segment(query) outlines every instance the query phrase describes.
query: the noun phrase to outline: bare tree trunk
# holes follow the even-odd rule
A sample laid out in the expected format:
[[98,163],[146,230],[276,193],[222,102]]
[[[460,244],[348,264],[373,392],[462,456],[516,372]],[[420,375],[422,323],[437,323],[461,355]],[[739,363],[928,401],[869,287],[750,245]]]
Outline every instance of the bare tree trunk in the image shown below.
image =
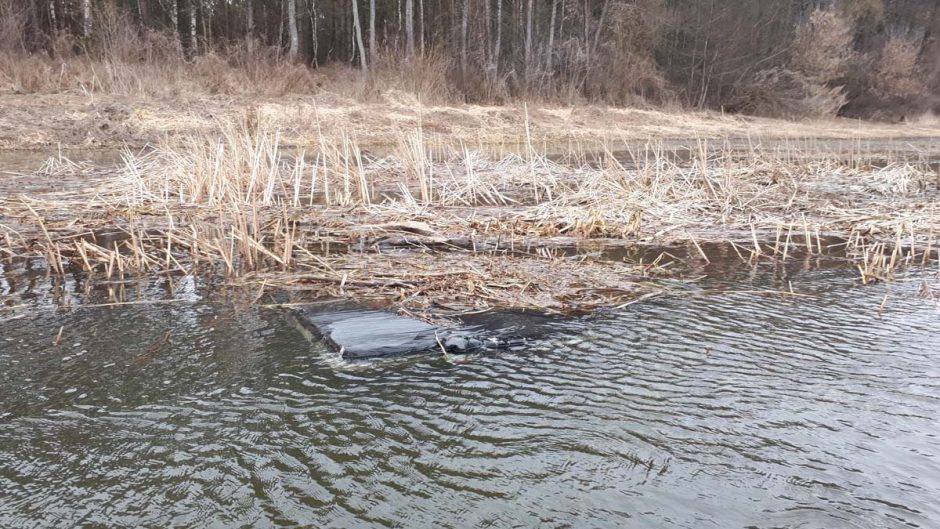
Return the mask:
[[553,0],[550,21],[549,37],[546,55],[546,68],[548,75],[552,75],[553,65],[554,43],[556,19],[556,13],[558,2],[558,0]]
[[190,43],[191,47],[191,52],[195,53],[197,49],[197,7],[196,0],[189,0]]
[[205,49],[208,50],[212,49],[213,42],[212,41],[212,35],[211,12],[207,13],[203,7],[202,2],[199,2],[199,11],[200,19],[202,23],[202,27]]
[[424,4],[424,0],[419,0],[419,32],[420,50],[422,57],[426,56],[425,51],[425,38],[426,40],[425,31]]
[[359,52],[361,69],[364,74],[368,74],[368,69],[366,55],[363,42],[358,6],[358,0],[351,0],[355,37]]
[[55,0],[49,0],[50,26],[53,32],[58,29],[57,25]]
[[503,0],[497,0],[497,10],[495,24],[496,22],[496,39],[493,53],[492,66],[494,75],[498,77],[498,73],[501,53],[502,29],[502,14]]
[[591,53],[592,56],[596,55],[596,51],[598,47],[601,35],[606,23],[606,17],[608,12],[609,4],[609,0],[605,0],[603,5],[601,14],[595,34],[594,39],[592,46]]
[[171,20],[173,28],[174,35],[176,40],[177,49],[179,52],[182,48],[182,43],[180,34],[179,23],[179,2],[182,0],[171,0]]
[[83,36],[87,38],[91,36],[92,30],[92,0],[83,0]]
[[296,0],[287,0],[288,8],[287,19],[290,41],[290,45],[288,54],[288,58],[292,61],[296,60],[299,48],[299,39],[296,12]]
[[251,0],[247,0],[247,5],[247,45],[249,53],[254,52],[255,46],[254,38],[255,32],[255,26],[253,5]]
[[467,44],[468,32],[469,4],[470,0],[463,0],[463,8],[461,26],[461,71],[463,76],[466,77],[467,73],[467,62],[468,48]]
[[409,59],[413,57],[415,52],[414,23],[414,0],[406,0],[405,7],[405,20],[406,42],[406,55]]
[[269,15],[268,17],[269,9],[269,2],[261,2],[261,18],[263,22],[263,25],[260,32],[261,32],[262,36],[259,40],[262,44],[268,44],[272,42],[270,32]]
[[374,63],[377,49],[376,22],[376,0],[370,0],[369,38],[369,53],[373,63]]
[[311,41],[313,65],[317,68],[319,66],[318,59],[318,31],[316,7],[316,0],[311,0],[311,3],[309,15],[311,27]]
[[[285,10],[285,4],[286,0],[278,0],[279,7],[278,28],[277,35],[278,57],[280,57],[280,54],[283,50],[283,46],[284,24],[285,18],[283,14]],[[267,21],[267,17],[265,17],[265,21]]]
[[532,42],[533,20],[533,8],[534,10],[533,0],[528,0],[526,19],[526,30],[524,46],[524,69],[525,81],[527,85],[530,81],[531,69],[531,54]]
[[342,17],[342,29],[340,32],[341,35],[348,35],[350,48],[350,62],[354,63],[357,56],[356,32],[353,26],[346,27],[348,20],[344,17]]
[[[146,26],[146,22],[149,18],[148,8],[146,0],[136,0],[137,12],[137,19],[138,25],[142,28]],[[54,2],[50,2],[51,4]]]
[[491,0],[484,0],[485,4],[484,13],[484,32],[483,39],[484,61],[487,68],[492,62],[492,56],[491,58],[492,50],[492,34],[491,27],[492,17]]
[[589,0],[584,0],[583,5],[583,34],[582,38],[583,42],[583,46],[587,64],[590,64],[591,59],[590,54],[591,50],[589,36],[589,21],[591,13],[589,4]]

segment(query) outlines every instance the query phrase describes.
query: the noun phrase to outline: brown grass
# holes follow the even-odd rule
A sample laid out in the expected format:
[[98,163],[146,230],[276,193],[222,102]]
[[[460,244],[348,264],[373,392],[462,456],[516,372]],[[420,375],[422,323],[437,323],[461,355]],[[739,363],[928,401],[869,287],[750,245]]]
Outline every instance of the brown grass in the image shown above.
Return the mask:
[[425,145],[430,149],[463,142],[473,150],[490,151],[513,150],[526,141],[524,125],[528,117],[531,141],[543,151],[566,150],[568,145],[581,144],[592,149],[623,140],[680,142],[687,138],[735,138],[746,143],[748,138],[761,138],[764,142],[810,138],[877,139],[904,137],[932,137],[940,135],[936,121],[878,124],[844,119],[792,121],[764,118],[746,118],[705,111],[663,111],[594,106],[552,106],[530,104],[526,106],[443,105],[425,101],[393,89],[361,101],[350,97],[350,93],[325,86],[313,97],[299,95],[267,96],[185,93],[171,97],[134,95],[123,96],[73,90],[52,94],[0,94],[0,149],[49,147],[120,147],[127,144],[136,148],[159,143],[164,136],[218,135],[219,122],[249,121],[280,132],[281,146],[316,148],[322,132],[347,131],[364,149],[386,148],[396,143],[402,133],[422,127]]
[[792,119],[806,119],[836,116],[849,100],[843,86],[837,83],[846,76],[856,58],[852,45],[854,37],[852,23],[836,10],[816,8],[808,19],[797,27],[790,49],[790,59],[786,65],[778,65],[757,70],[744,78],[734,91],[733,104],[740,111],[751,114],[782,117]]
[[[508,306],[563,311],[619,305],[652,289],[641,278],[662,271],[645,263],[614,263],[587,255],[569,256],[563,249],[591,239],[611,244],[660,244],[687,240],[708,260],[699,243],[730,240],[743,261],[786,259],[796,253],[822,253],[822,236],[845,237],[865,283],[889,280],[897,267],[934,260],[940,226],[936,173],[917,163],[899,159],[876,160],[857,153],[849,157],[807,145],[765,149],[755,144],[745,150],[701,140],[680,150],[653,142],[615,156],[613,144],[597,156],[574,148],[562,158],[593,163],[560,163],[529,146],[523,156],[490,157],[461,145],[433,153],[422,142],[422,130],[403,133],[396,149],[385,156],[365,155],[353,136],[339,130],[323,136],[314,155],[282,150],[277,131],[238,122],[224,127],[216,137],[193,136],[166,142],[144,153],[125,152],[123,168],[107,174],[60,157],[43,165],[43,172],[63,181],[85,180],[82,190],[21,196],[0,206],[1,248],[8,259],[40,258],[56,276],[78,271],[110,282],[132,275],[222,275],[231,283],[263,285],[321,296],[375,297],[419,311],[439,306],[469,308]],[[102,243],[102,232],[122,234]]]
[[[0,51],[0,84],[14,93],[35,94],[75,91],[92,94],[107,94],[156,98],[177,96],[181,94],[236,94],[270,96],[303,93],[316,93],[323,81],[321,76],[308,68],[281,60],[271,60],[267,57],[246,58],[234,52],[230,55],[212,54],[201,56],[190,62],[179,58],[139,61],[100,59],[84,56],[75,56],[55,59]],[[141,53],[147,53],[146,42]]]
[[875,93],[882,98],[895,99],[915,96],[923,92],[927,88],[919,77],[918,66],[918,58],[921,45],[917,39],[902,35],[891,35],[883,47],[872,72]]

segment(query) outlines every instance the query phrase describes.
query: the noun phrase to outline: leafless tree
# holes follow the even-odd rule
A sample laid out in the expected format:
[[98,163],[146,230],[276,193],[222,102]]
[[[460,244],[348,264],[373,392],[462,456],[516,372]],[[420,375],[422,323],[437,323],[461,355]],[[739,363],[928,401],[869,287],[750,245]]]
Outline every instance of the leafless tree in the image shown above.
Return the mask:
[[366,55],[366,51],[363,44],[362,30],[360,22],[358,4],[358,0],[351,0],[351,5],[353,17],[354,30],[355,38],[360,60],[360,65],[361,69],[364,74],[368,74],[368,69]]
[[405,5],[405,21],[406,43],[406,58],[412,58],[415,53],[414,16],[414,0],[406,0]]
[[[109,46],[114,34],[108,24],[131,22],[141,37],[165,31],[187,56],[238,49],[231,45],[242,41],[256,60],[268,60],[256,51],[272,48],[271,55],[314,65],[349,59],[366,72],[375,65],[380,47],[387,44],[391,62],[399,52],[403,67],[420,54],[425,74],[435,72],[451,92],[475,98],[539,95],[575,95],[611,102],[627,102],[636,97],[684,101],[690,105],[734,110],[744,88],[794,80],[794,73],[814,82],[823,94],[843,86],[850,110],[886,97],[940,101],[940,3],[936,0],[439,0],[368,1],[368,20],[361,20],[358,0],[0,0],[3,30],[17,35],[0,35],[0,47],[49,54],[56,33],[81,38],[73,48],[95,53]],[[817,6],[828,6],[830,25],[807,37],[806,29]],[[841,65],[834,75],[814,75],[831,55]],[[887,90],[885,80],[889,77],[896,89]],[[879,81],[876,71],[892,72]],[[127,43],[122,49],[134,49],[139,43]]]
[[290,40],[290,44],[288,56],[291,60],[296,60],[299,48],[299,39],[297,23],[296,0],[287,0],[288,7],[287,18],[287,22]]

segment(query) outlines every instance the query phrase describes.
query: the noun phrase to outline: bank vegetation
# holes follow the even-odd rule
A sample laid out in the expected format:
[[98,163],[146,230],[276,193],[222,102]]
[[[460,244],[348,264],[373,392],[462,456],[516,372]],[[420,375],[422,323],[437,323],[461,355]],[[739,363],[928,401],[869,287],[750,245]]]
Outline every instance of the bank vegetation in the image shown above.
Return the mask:
[[[901,268],[935,264],[940,230],[940,181],[928,158],[890,153],[886,148],[868,154],[851,146],[837,151],[815,141],[736,145],[702,139],[673,147],[662,143],[610,144],[600,151],[571,149],[549,156],[527,143],[520,152],[497,157],[459,145],[430,150],[420,128],[403,133],[389,154],[369,155],[344,131],[327,132],[310,152],[282,149],[277,131],[234,122],[223,126],[219,137],[180,137],[142,151],[125,151],[122,164],[107,171],[60,156],[50,158],[37,173],[7,173],[2,192],[11,198],[0,204],[0,255],[7,264],[30,263],[62,281],[73,279],[87,284],[125,285],[141,277],[199,277],[248,288],[260,299],[266,291],[291,292],[306,300],[343,297],[377,300],[416,312],[516,307],[568,313],[620,305],[663,290],[662,278],[691,263],[707,264],[714,255],[704,249],[719,243],[746,267],[819,257],[857,265],[861,283],[887,282]],[[648,249],[629,258],[610,257],[610,248]]]
[[570,104],[585,102],[619,105],[662,105],[797,118],[845,115],[899,121],[938,111],[940,88],[940,4],[931,0],[836,0],[828,2],[736,0],[285,0],[276,3],[253,0],[2,0],[0,8],[0,89],[19,93],[82,92],[158,96],[198,93],[267,95],[314,94],[327,89],[364,98],[393,89],[413,94],[424,101],[443,103],[505,103],[522,98]]

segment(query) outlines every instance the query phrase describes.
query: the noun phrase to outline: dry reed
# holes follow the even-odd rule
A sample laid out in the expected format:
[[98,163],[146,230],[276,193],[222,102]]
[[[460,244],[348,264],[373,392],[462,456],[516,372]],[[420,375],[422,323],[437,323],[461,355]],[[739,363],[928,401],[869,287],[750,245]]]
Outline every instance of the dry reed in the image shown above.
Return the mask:
[[[858,263],[862,283],[891,280],[898,268],[935,262],[940,220],[935,173],[925,166],[899,159],[875,161],[802,147],[736,149],[702,140],[681,150],[650,142],[641,147],[608,145],[598,154],[574,149],[562,157],[548,158],[527,142],[524,154],[494,158],[463,145],[433,152],[424,143],[422,129],[402,134],[394,152],[382,158],[364,153],[353,136],[342,132],[324,136],[308,151],[283,150],[277,131],[243,124],[224,125],[216,137],[181,137],[142,152],[124,151],[122,170],[102,175],[91,193],[27,197],[0,210],[3,253],[11,257],[41,257],[56,276],[74,268],[111,282],[131,274],[221,274],[233,280],[324,296],[376,297],[413,307],[449,306],[472,309],[491,305],[586,310],[599,306],[618,306],[650,290],[639,279],[662,267],[609,262],[584,256],[571,260],[556,250],[591,238],[617,244],[656,244],[690,240],[705,262],[710,258],[700,243],[729,240],[743,262],[770,258],[789,259],[795,252],[824,253],[823,236],[843,236],[848,242],[847,255]],[[64,178],[91,170],[60,157],[45,164],[41,171]],[[104,231],[119,235],[99,241]]]

